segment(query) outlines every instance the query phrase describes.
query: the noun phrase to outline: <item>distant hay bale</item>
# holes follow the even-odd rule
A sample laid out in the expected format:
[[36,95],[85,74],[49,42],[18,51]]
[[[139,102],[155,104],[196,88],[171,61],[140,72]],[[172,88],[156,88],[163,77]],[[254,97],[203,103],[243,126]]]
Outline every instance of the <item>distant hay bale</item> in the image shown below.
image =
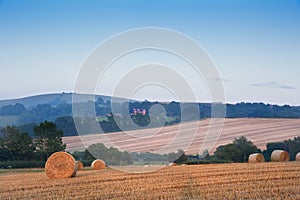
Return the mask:
[[290,158],[289,153],[283,150],[274,150],[271,155],[271,161],[276,162],[285,162],[289,161]]
[[177,166],[177,164],[175,163],[169,163],[169,166]]
[[100,159],[96,159],[98,160],[94,160],[91,165],[92,169],[97,170],[105,169],[106,167],[106,165],[104,161]]
[[265,162],[265,158],[264,158],[263,154],[259,153],[253,153],[255,154],[250,154],[248,160],[249,163],[256,163]]
[[84,167],[83,163],[80,161],[76,161],[77,171],[81,171]]
[[65,152],[55,152],[57,153],[53,153],[48,159],[45,165],[45,170],[46,176],[50,179],[70,178],[75,176],[77,171],[76,162],[72,155],[69,154]]
[[300,161],[300,151],[298,154],[297,152],[295,159],[296,161]]

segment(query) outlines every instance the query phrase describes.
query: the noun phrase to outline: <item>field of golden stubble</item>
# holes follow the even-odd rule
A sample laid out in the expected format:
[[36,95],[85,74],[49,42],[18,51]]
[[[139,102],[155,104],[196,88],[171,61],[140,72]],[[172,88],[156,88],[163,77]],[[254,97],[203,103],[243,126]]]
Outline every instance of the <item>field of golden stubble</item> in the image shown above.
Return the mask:
[[185,166],[174,166],[147,173],[128,173],[122,172],[109,168],[99,171],[86,170],[78,172],[76,177],[71,179],[49,180],[43,172],[9,172],[1,173],[0,178],[0,199],[140,199],[246,199],[300,199],[300,162],[290,162],[286,163],[234,164],[216,164]]

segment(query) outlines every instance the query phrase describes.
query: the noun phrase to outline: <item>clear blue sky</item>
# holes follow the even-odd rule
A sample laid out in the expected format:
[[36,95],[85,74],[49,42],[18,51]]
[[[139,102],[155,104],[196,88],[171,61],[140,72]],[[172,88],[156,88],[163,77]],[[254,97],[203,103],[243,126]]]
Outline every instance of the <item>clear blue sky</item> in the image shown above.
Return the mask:
[[149,27],[160,27],[173,29],[181,32],[193,38],[204,47],[216,64],[224,82],[227,102],[260,102],[282,104],[300,105],[300,0],[208,0],[204,1],[196,0],[90,0],[46,0],[42,1],[36,0],[0,0],[0,99],[17,98],[41,93],[68,92],[73,91],[73,85],[82,63],[91,51],[101,42],[112,35],[134,28]]

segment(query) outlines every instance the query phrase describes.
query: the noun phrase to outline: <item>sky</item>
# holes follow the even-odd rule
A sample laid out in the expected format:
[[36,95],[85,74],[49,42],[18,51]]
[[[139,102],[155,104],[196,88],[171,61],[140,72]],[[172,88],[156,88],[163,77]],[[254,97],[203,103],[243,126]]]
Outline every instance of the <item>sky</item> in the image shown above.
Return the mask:
[[[158,27],[170,29],[180,32],[192,38],[203,47],[215,64],[223,83],[226,97],[225,101],[229,103],[246,102],[260,102],[283,105],[300,105],[300,0],[294,0],[192,0],[64,0],[25,0],[0,0],[0,99],[7,99],[24,97],[39,94],[74,91],[74,85],[83,63],[92,51],[102,42],[108,38],[121,32],[133,29],[147,27]],[[136,98],[155,100],[167,100],[171,96],[157,95],[165,93],[159,88],[148,87],[143,90],[135,92]],[[110,90],[100,85],[96,91],[110,96]],[[199,101],[208,101],[205,91],[202,100],[199,96]],[[133,59],[142,57],[137,54]],[[114,70],[118,70],[117,63]],[[149,55],[156,54],[150,51]]]

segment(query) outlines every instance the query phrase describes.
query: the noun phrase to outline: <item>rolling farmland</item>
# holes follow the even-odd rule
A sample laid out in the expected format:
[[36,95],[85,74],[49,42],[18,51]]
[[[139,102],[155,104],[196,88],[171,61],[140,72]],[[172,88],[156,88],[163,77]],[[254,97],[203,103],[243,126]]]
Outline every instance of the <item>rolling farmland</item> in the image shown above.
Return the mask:
[[218,199],[300,199],[300,188],[299,184],[300,178],[300,162],[288,162],[286,163],[234,164],[220,164],[198,165],[168,167],[148,173],[125,173],[109,168],[98,171],[87,170],[78,172],[76,177],[70,179],[48,180],[44,172],[6,172],[0,174],[0,199],[116,199]]
[[[0,199],[129,199],[229,199],[300,199],[300,162],[271,162],[267,163],[212,164],[202,165],[170,166],[165,167],[159,166],[122,166],[100,170],[90,170],[78,171],[75,178],[49,180],[43,172],[14,171],[2,170],[0,174]],[[153,149],[176,150],[181,146],[191,142],[187,149],[189,153],[198,153],[209,127],[210,120],[204,120],[198,122],[190,122],[179,125],[164,127],[160,129],[148,129],[123,133],[118,133],[86,135],[81,137],[65,137],[63,141],[67,143],[69,150],[83,148],[81,138],[85,144],[102,143],[120,148],[121,150],[136,151],[153,151]],[[223,129],[212,151],[218,146],[230,142],[235,138],[243,135],[255,143],[258,147],[263,148],[267,142],[280,141],[298,136],[300,132],[300,119],[226,119]],[[178,137],[178,128],[184,134]],[[193,132],[195,126],[197,131]],[[135,173],[137,172],[148,172],[146,173]]]
[[[204,150],[211,148],[210,150],[213,151],[220,145],[226,144],[230,142],[234,139],[240,136],[245,136],[261,149],[265,149],[265,143],[281,141],[298,136],[300,135],[300,119],[272,119],[250,118],[241,118],[237,119],[225,119],[224,127],[220,135],[213,132],[207,135],[208,128],[209,130],[210,119],[204,120],[197,122],[189,122],[171,126],[165,127],[161,129],[156,128],[143,130],[129,131],[125,133],[121,132],[102,134],[85,135],[80,137],[76,136],[68,137],[63,137],[63,142],[67,144],[67,149],[71,151],[84,149],[82,142],[87,146],[96,143],[103,143],[107,146],[113,146],[123,150],[139,152],[144,152],[148,151],[160,153],[171,152],[177,151],[179,149],[183,149],[189,154],[195,154],[200,153]],[[217,137],[216,143],[209,140],[204,144],[203,142],[206,135],[211,136],[213,140]],[[218,126],[222,125],[221,123],[217,123],[210,128],[213,130],[214,126]],[[178,130],[180,130],[180,134],[178,134]]]

